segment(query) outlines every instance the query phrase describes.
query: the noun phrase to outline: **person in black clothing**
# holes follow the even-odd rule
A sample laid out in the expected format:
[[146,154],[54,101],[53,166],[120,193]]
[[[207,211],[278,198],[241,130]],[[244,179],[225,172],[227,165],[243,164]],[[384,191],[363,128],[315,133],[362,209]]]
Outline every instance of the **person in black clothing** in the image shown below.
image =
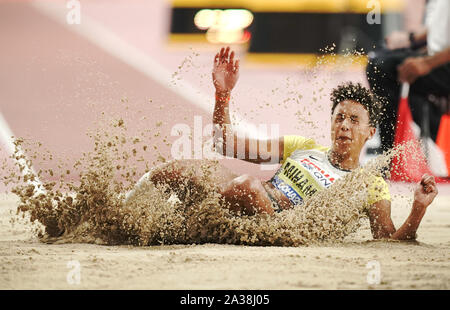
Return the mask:
[[410,83],[410,88],[408,100],[414,122],[420,126],[429,123],[429,128],[420,128],[436,141],[441,116],[445,111],[446,107],[430,100],[430,94],[437,98],[449,97],[450,91],[450,5],[448,0],[430,0],[427,4],[427,21],[425,30],[409,33],[409,39],[402,48],[392,49],[386,48],[374,51],[369,53],[369,62],[365,72],[372,92],[384,99],[384,109],[379,125],[382,151],[386,151],[393,147],[401,83]]

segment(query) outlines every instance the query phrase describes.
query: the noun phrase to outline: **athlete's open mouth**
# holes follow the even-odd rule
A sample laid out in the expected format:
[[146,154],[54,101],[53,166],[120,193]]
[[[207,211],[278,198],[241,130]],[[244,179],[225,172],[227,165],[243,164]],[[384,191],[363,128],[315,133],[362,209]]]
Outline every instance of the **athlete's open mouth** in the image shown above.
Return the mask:
[[336,140],[343,142],[350,142],[353,140],[349,137],[345,136],[341,136]]

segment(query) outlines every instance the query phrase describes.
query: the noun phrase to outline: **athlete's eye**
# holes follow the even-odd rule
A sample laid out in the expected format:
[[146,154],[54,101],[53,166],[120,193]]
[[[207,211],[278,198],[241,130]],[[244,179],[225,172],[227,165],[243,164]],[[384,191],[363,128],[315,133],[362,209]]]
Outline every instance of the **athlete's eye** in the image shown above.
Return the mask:
[[344,120],[345,120],[345,116],[342,114],[338,114],[336,118],[336,120],[340,122]]

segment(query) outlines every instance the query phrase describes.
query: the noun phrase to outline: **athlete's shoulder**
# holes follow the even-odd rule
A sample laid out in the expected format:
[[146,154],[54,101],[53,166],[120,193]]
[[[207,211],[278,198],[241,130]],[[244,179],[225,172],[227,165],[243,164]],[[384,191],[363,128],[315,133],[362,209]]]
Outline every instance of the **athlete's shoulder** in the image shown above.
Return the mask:
[[329,148],[322,145],[316,143],[314,139],[301,136],[297,135],[283,135],[284,141],[284,146],[283,161],[287,159],[294,151],[301,150],[316,150],[322,152],[326,152]]

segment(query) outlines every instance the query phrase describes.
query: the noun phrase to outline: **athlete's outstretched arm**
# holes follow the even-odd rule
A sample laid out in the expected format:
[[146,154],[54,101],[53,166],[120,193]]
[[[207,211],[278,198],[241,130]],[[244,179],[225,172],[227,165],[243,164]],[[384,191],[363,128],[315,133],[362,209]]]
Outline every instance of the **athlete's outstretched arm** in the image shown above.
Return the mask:
[[387,238],[398,240],[415,240],[417,230],[428,206],[429,206],[436,196],[438,192],[435,181],[433,176],[428,175],[424,175],[420,183],[414,193],[414,200],[410,214],[401,227],[397,231],[395,228],[391,218],[391,205],[390,201],[384,200],[378,202],[372,205],[369,211],[369,218],[374,239]]
[[[278,163],[283,157],[284,141],[283,137],[277,138],[270,140],[252,139],[245,137],[241,137],[233,130],[229,113],[229,104],[231,92],[237,82],[239,75],[239,60],[235,60],[235,53],[228,48],[223,48],[215,55],[212,75],[215,88],[215,104],[213,118],[214,131],[213,133],[215,150],[222,155],[236,158],[255,163]],[[238,153],[242,149],[244,150],[244,154]],[[229,150],[227,151],[227,145]]]

